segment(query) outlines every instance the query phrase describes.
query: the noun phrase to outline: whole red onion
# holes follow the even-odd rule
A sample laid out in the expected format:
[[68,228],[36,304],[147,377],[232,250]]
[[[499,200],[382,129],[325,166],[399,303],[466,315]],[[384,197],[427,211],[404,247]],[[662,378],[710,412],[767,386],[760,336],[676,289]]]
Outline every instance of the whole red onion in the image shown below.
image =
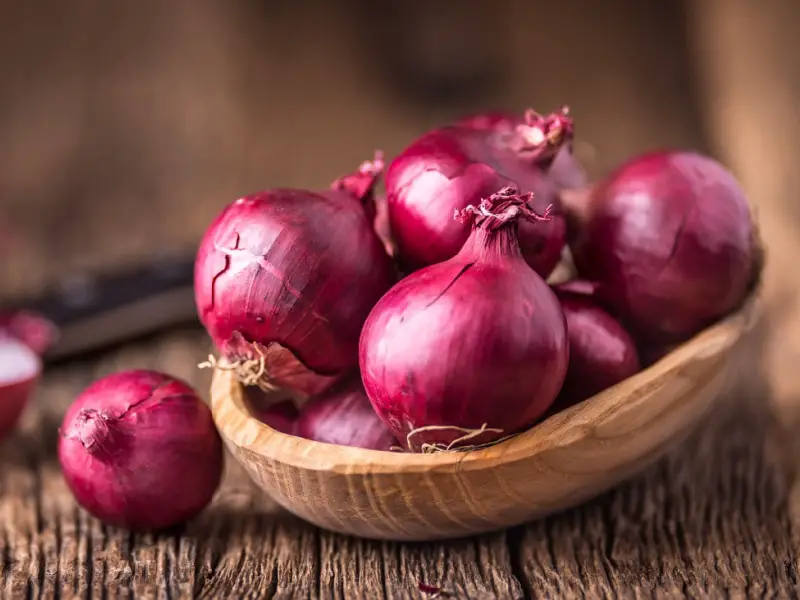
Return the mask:
[[627,324],[639,340],[666,342],[686,339],[735,308],[743,301],[752,280],[756,256],[757,235],[745,195],[732,174],[714,160],[693,152],[656,152],[636,157],[619,168],[593,190],[586,205],[578,207],[576,234],[570,245],[579,275],[598,284],[598,297]]
[[136,530],[157,530],[175,525],[195,516],[209,503],[220,482],[223,465],[223,447],[208,408],[190,386],[167,375],[150,371],[135,370],[110,375],[89,386],[68,409],[60,430],[58,454],[66,482],[80,505],[106,523]]
[[[572,139],[569,139],[556,154],[552,163],[547,170],[549,176],[555,183],[558,188],[580,188],[586,185],[587,179],[585,171],[573,154]],[[493,111],[485,113],[471,115],[456,122],[456,126],[467,127],[483,130],[512,131],[526,122],[519,114],[509,111]]]
[[399,444],[392,433],[374,411],[365,393],[360,377],[356,377],[344,380],[326,392],[309,400],[303,407],[296,428],[297,435],[308,439],[326,443],[380,450],[389,450]]
[[6,437],[14,428],[19,420],[40,376],[42,366],[39,358],[35,352],[22,341],[4,333],[0,333],[0,439]]
[[569,364],[563,386],[553,408],[559,410],[580,402],[630,377],[641,369],[634,340],[619,322],[597,304],[589,294],[579,291],[573,281],[553,287],[565,314],[569,340]]
[[573,123],[564,111],[544,117],[528,110],[525,120],[514,127],[449,126],[429,132],[406,148],[391,164],[386,177],[386,187],[390,225],[399,261],[406,271],[444,261],[454,256],[464,244],[470,232],[469,226],[449,219],[453,211],[479,204],[480,200],[504,186],[512,185],[523,193],[534,192],[535,208],[554,207],[554,218],[546,223],[520,223],[519,238],[524,258],[541,276],[547,277],[559,260],[565,239],[565,223],[560,211],[557,185],[546,173],[560,149],[573,138]]
[[360,363],[363,383],[374,408],[405,447],[414,451],[472,447],[497,440],[527,428],[550,406],[562,385],[568,362],[568,345],[564,315],[553,292],[525,262],[518,243],[517,222],[520,218],[539,222],[550,218],[536,214],[527,204],[531,194],[519,195],[514,188],[506,188],[482,202],[479,208],[469,206],[456,215],[462,219],[473,218],[472,233],[456,257],[415,272],[399,282],[376,305],[365,324],[360,343]]
[[381,171],[381,162],[363,164],[357,173],[334,182],[330,190],[318,192],[289,189],[273,189],[239,199],[225,209],[211,225],[201,243],[195,265],[195,291],[198,314],[222,356],[221,366],[234,369],[243,384],[288,389],[304,397],[320,392],[357,365],[358,338],[363,323],[374,304],[396,279],[393,265],[373,227],[374,211],[371,190]]

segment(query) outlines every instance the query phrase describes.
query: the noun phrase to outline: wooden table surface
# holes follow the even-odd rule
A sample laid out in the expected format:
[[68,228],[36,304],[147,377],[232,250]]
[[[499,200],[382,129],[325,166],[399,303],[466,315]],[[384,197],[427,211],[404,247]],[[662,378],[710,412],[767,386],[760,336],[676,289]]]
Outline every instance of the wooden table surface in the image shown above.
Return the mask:
[[[378,543],[330,534],[296,520],[259,493],[231,459],[214,505],[183,530],[157,536],[136,535],[100,524],[75,507],[55,458],[56,431],[66,406],[93,378],[122,368],[158,368],[207,389],[208,374],[195,368],[210,350],[204,334],[191,328],[120,348],[94,361],[70,364],[48,371],[20,430],[0,449],[0,589],[5,597],[420,598],[419,583],[441,586],[458,598],[593,597],[797,597],[800,495],[793,479],[800,454],[793,427],[799,422],[797,353],[790,338],[780,343],[763,328],[751,339],[743,380],[726,404],[693,437],[648,472],[587,505],[541,522],[472,539],[430,544]],[[229,11],[230,3],[149,3],[147,11],[103,4],[51,2],[45,20],[30,3],[2,3],[1,63],[8,80],[0,97],[0,194],[3,209],[25,238],[23,249],[0,263],[4,295],[33,289],[73,267],[126,263],[164,245],[191,246],[215,212],[238,194],[271,184],[319,186],[381,145],[391,154],[423,127],[449,113],[398,107],[353,58],[361,51],[341,41],[351,23],[324,1],[272,31],[254,7]],[[794,281],[786,277],[799,245],[788,191],[800,183],[786,156],[798,157],[800,129],[791,118],[800,90],[778,42],[792,39],[791,28],[775,29],[744,0],[708,0],[688,13],[690,28],[677,35],[673,16],[631,1],[615,0],[594,12],[569,1],[570,26],[561,31],[559,53],[550,52],[552,39],[529,35],[526,3],[513,1],[508,33],[516,47],[516,84],[498,96],[508,106],[557,105],[567,95],[573,104],[594,176],[633,152],[656,145],[689,146],[717,152],[735,167],[762,214],[770,254],[768,326],[800,331]],[[698,93],[687,75],[682,47],[694,48],[705,85]],[[722,68],[717,56],[736,51],[744,37],[759,42]],[[776,2],[771,24],[797,15],[789,3]],[[542,3],[535,18],[552,25],[564,16]],[[310,57],[301,51],[310,38],[319,50]],[[529,75],[546,71],[547,87]],[[585,60],[603,67],[578,72]],[[314,29],[314,35],[295,35],[300,28]]]

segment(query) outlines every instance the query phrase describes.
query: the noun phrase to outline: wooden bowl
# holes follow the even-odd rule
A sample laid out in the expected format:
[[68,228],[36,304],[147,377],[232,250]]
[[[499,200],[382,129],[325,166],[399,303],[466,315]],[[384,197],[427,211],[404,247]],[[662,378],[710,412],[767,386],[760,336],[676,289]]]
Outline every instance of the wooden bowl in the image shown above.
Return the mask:
[[211,387],[211,404],[215,422],[228,448],[260,488],[290,512],[325,529],[367,538],[395,540],[431,540],[464,536],[512,526],[571,507],[611,487],[645,467],[693,429],[722,397],[729,368],[737,343],[759,315],[756,292],[740,310],[679,347],[651,367],[573,408],[555,415],[530,430],[493,447],[462,453],[415,454],[375,451],[315,442],[277,432],[250,415],[243,390],[230,372],[216,370]]

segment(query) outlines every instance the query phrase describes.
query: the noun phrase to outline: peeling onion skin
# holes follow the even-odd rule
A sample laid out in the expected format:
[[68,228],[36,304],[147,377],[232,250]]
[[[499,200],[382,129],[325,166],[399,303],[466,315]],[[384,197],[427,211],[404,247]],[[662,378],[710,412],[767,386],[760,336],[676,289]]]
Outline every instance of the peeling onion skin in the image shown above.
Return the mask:
[[462,247],[470,233],[470,226],[454,221],[451,217],[453,210],[460,210],[469,205],[475,205],[504,186],[513,185],[523,193],[534,192],[533,206],[541,212],[548,206],[553,206],[553,218],[550,222],[533,224],[525,222],[519,223],[519,237],[523,255],[529,264],[543,277],[547,277],[559,261],[566,237],[566,223],[561,213],[557,185],[546,172],[558,150],[572,138],[572,120],[560,114],[537,118],[541,121],[525,131],[542,131],[548,127],[547,123],[557,122],[560,129],[556,141],[538,146],[535,150],[520,150],[521,136],[514,134],[513,128],[482,128],[467,124],[445,127],[429,132],[415,141],[393,160],[386,175],[386,189],[390,227],[401,267],[407,272],[452,258]]
[[655,152],[639,156],[624,164],[593,189],[579,216],[570,246],[578,273],[598,286],[598,296],[609,309],[624,322],[640,343],[663,344],[685,340],[736,308],[744,300],[753,277],[757,256],[757,234],[744,192],[732,174],[713,159],[693,152]]
[[195,265],[195,294],[199,317],[221,354],[230,361],[264,359],[263,383],[308,397],[329,387],[336,379],[357,366],[359,333],[370,310],[396,279],[395,267],[373,227],[372,186],[378,174],[372,173],[367,186],[359,186],[343,177],[328,190],[318,192],[289,189],[273,189],[241,198],[226,208],[209,227],[200,245]]
[[388,451],[399,444],[392,433],[373,409],[363,387],[360,376],[346,379],[322,394],[311,399],[303,406],[296,428],[297,435],[307,439],[327,443],[377,450]]
[[214,426],[210,410],[187,384],[159,372],[134,370],[112,374],[90,385],[68,409],[59,432],[58,455],[67,484],[80,505],[105,523],[138,531],[161,530],[181,523],[196,516],[211,500],[221,480],[223,461],[222,441]]
[[556,412],[583,401],[632,376],[641,370],[640,363],[634,339],[616,319],[607,312],[588,294],[575,291],[576,285],[565,284],[553,286],[565,315],[569,340],[569,364],[563,386],[551,410]]
[[[404,278],[383,297],[366,320],[360,343],[360,368],[365,389],[374,408],[407,450],[420,451],[427,445],[449,446],[464,434],[453,429],[415,432],[409,445],[408,435],[419,428],[437,426],[478,430],[484,426],[501,431],[484,432],[469,441],[469,447],[491,442],[529,427],[548,409],[561,387],[569,359],[565,319],[556,297],[541,277],[526,264],[520,251],[515,223],[507,223],[496,230],[489,230],[490,223],[476,224],[469,239],[459,253],[449,260],[422,269]],[[504,210],[495,193],[493,208]]]

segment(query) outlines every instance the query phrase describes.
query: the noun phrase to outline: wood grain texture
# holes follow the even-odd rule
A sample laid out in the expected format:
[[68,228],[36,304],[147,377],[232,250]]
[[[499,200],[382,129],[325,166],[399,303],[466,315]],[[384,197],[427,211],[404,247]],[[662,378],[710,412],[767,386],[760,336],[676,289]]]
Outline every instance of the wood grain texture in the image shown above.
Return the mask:
[[213,417],[226,445],[259,487],[285,508],[309,522],[339,533],[378,539],[424,541],[465,536],[514,526],[575,506],[650,465],[678,441],[690,434],[730,388],[731,364],[739,365],[736,354],[741,340],[749,332],[759,312],[756,293],[737,313],[704,331],[643,372],[503,443],[477,451],[422,454],[371,451],[310,441],[273,430],[249,413],[244,391],[230,370],[216,370],[210,392]]

